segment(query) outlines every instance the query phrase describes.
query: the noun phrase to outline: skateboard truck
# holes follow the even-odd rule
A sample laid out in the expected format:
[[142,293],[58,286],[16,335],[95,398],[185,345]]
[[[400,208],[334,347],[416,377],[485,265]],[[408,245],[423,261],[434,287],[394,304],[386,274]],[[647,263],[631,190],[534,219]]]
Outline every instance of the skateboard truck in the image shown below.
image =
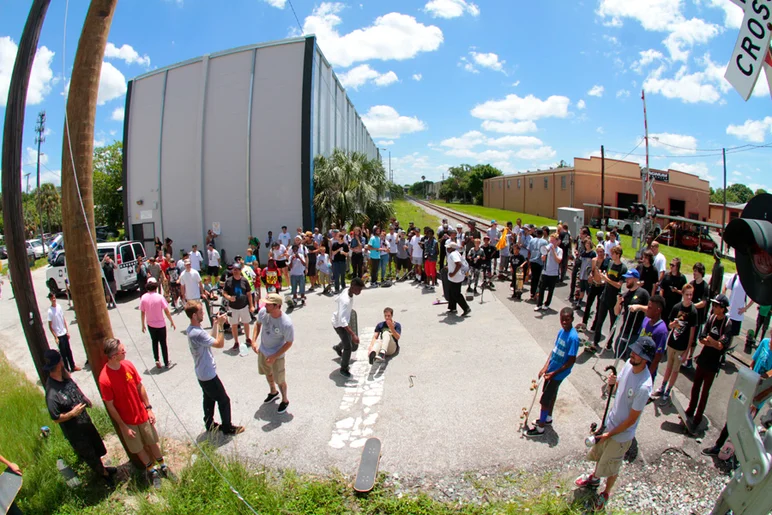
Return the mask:
[[532,380],[530,388],[530,391],[532,391],[536,389],[538,385],[538,383],[536,380]]

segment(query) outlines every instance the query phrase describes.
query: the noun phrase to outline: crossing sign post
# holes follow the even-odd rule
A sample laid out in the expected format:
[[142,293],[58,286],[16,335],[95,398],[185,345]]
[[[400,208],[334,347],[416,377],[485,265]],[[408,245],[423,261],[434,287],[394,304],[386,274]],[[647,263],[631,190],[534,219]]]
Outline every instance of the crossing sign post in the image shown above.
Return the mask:
[[[762,69],[766,69],[765,74],[768,78],[772,77],[772,57],[770,53],[770,40],[772,36],[772,0],[731,0],[737,5],[743,8],[745,13],[736,44],[726,71],[725,77],[747,102],[755,86]],[[772,81],[769,85],[772,93]]]

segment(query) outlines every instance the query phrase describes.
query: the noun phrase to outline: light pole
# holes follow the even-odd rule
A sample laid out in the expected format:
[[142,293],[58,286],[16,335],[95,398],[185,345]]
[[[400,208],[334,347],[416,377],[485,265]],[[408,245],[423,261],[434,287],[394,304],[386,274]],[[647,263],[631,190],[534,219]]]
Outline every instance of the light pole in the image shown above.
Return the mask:
[[37,186],[36,195],[39,224],[39,233],[44,257],[46,254],[46,249],[45,240],[43,236],[42,213],[40,183],[40,173],[41,143],[45,141],[45,127],[46,115],[45,111],[41,111],[38,115],[37,122],[35,128],[36,135],[35,140],[37,144]]
[[422,180],[423,190],[423,194],[424,200],[426,197],[426,189],[425,178],[427,178],[423,175],[421,176]]
[[391,165],[391,154],[390,149],[384,148],[380,148],[380,149],[388,152],[388,160],[389,180],[391,182],[393,182],[393,175]]

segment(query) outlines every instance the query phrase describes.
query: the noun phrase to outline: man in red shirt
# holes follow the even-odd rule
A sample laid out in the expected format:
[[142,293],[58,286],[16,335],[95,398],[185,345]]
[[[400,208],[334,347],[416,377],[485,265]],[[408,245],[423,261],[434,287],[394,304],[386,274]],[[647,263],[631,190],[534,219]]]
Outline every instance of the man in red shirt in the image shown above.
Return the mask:
[[[122,432],[129,451],[137,455],[146,468],[147,479],[154,487],[159,488],[161,476],[170,477],[170,471],[165,463],[160,449],[158,436],[155,427],[156,420],[140,375],[132,363],[125,359],[126,349],[119,339],[109,338],[104,341],[104,352],[108,359],[100,374],[99,385],[103,399],[110,415]],[[148,455],[148,449],[153,457]]]

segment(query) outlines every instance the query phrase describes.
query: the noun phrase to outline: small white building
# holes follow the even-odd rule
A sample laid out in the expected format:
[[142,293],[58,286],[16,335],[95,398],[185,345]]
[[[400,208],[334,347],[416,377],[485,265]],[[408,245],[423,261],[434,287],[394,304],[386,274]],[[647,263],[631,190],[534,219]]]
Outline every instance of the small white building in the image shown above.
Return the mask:
[[330,154],[335,148],[363,152],[371,158],[379,158],[378,149],[312,35],[233,49],[195,58],[147,73],[129,81],[125,108],[123,192],[127,237],[144,243],[149,254],[156,236],[173,238],[175,251],[197,244],[202,251],[208,229],[220,229],[216,247],[226,249],[229,260],[236,254],[243,254],[251,234],[264,242],[270,229],[276,237],[283,224],[294,234],[296,227],[313,228],[315,219],[313,205],[313,156]]

